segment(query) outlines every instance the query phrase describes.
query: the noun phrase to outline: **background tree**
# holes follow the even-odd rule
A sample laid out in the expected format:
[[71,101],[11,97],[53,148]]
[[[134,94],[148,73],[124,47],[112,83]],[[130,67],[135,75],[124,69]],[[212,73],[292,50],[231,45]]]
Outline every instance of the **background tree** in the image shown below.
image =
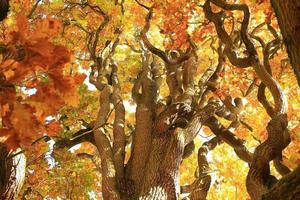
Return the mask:
[[300,53],[298,48],[300,43],[299,37],[297,37],[297,34],[299,30],[300,24],[300,15],[299,6],[300,6],[298,1],[277,1],[273,0],[275,1],[271,1],[273,9],[274,9],[280,28],[283,38],[285,45],[286,45],[290,60],[295,73],[299,84],[300,80],[300,75],[299,68],[300,64],[299,57]]

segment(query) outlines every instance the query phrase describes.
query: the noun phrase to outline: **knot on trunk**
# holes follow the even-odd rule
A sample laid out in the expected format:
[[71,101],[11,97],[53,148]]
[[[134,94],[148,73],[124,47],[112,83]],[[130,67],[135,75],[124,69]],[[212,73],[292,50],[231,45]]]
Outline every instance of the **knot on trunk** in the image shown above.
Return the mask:
[[190,105],[189,105],[185,103],[177,103],[170,105],[167,109],[158,116],[154,123],[153,128],[153,133],[156,134],[161,134],[165,133],[169,130],[171,130],[177,128],[177,127],[184,128],[186,127],[192,116],[193,112],[193,110]]

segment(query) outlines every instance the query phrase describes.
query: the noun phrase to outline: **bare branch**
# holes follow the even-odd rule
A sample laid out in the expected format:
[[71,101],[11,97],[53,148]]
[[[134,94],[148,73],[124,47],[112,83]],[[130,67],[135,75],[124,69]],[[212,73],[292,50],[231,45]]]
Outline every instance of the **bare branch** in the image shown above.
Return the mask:
[[143,4],[138,0],[135,0],[137,4],[146,9],[146,10],[150,10],[151,8]]
[[[229,4],[221,0],[207,0],[204,6],[204,10],[207,17],[214,22],[217,31],[220,38],[228,47],[232,46],[232,43],[223,27],[223,24],[219,16],[211,11],[210,2],[212,2],[223,9],[232,11],[235,10],[242,11],[244,15],[240,32],[242,40],[245,45],[248,55],[247,59],[249,63],[248,64],[253,66],[256,73],[263,83],[270,91],[273,97],[275,104],[274,109],[274,113],[271,120],[268,124],[267,128],[268,134],[268,139],[257,147],[254,154],[253,161],[251,164],[246,183],[248,191],[252,199],[256,200],[261,198],[262,195],[268,190],[269,184],[275,178],[270,173],[270,169],[269,162],[279,156],[284,148],[289,144],[290,140],[289,134],[287,128],[287,102],[280,86],[273,78],[270,72],[270,67],[268,62],[269,52],[265,52],[264,58],[267,58],[262,65],[255,47],[248,34],[248,28],[250,17],[250,12],[248,6],[245,4]],[[236,65],[237,63],[227,55],[232,64]],[[275,37],[277,39],[276,34]],[[263,90],[262,94],[264,94]]]
[[[218,35],[221,40],[225,45],[225,50],[224,50],[228,58],[233,65],[243,68],[251,66],[251,60],[249,57],[239,58],[234,50],[234,47],[233,42],[230,36],[225,30],[223,26],[223,21],[220,16],[216,13],[213,13],[211,9],[210,2],[212,2],[217,5],[221,7],[222,6],[224,6],[222,2],[223,1],[209,1],[209,0],[205,2],[204,6],[203,6],[206,17],[215,24],[215,27]],[[237,5],[235,9],[244,9],[244,7],[240,5]],[[234,8],[229,7],[231,11]],[[243,19],[247,21],[247,18]]]
[[65,148],[65,147],[69,149],[78,144],[85,142],[90,142],[90,143],[95,145],[95,143],[93,134],[92,130],[91,132],[87,132],[91,130],[92,129],[82,129],[80,130],[74,134],[73,134],[72,138],[68,139],[66,138],[58,140],[55,142],[55,146],[53,146],[57,149]]
[[232,132],[227,129],[222,125],[221,125],[215,117],[211,117],[210,119],[206,121],[205,125],[209,127],[215,135],[228,144],[234,148],[234,150],[239,158],[246,162],[250,164],[252,161],[252,155],[247,149],[244,145],[242,140],[236,137]]
[[146,35],[150,28],[150,24],[153,13],[153,7],[149,8],[149,12],[146,17],[145,20],[145,25],[141,32],[141,38],[143,41],[146,47],[154,54],[160,57],[165,63],[169,63],[170,62],[165,52],[153,46],[150,42],[147,36],[148,35]]

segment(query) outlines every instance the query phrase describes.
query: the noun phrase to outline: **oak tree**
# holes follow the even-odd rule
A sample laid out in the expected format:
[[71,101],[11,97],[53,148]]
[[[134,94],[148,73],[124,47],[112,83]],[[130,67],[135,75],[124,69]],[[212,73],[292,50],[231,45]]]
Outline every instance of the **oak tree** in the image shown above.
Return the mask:
[[297,1],[255,1],[243,0],[235,1],[213,0],[108,0],[48,0],[26,1],[11,0],[1,2],[0,47],[1,60],[0,67],[0,95],[1,116],[0,139],[0,191],[1,199],[44,199],[51,198],[74,199],[237,199],[300,199],[300,186],[299,166],[300,160],[299,87],[296,79],[299,75],[297,37],[299,22]]

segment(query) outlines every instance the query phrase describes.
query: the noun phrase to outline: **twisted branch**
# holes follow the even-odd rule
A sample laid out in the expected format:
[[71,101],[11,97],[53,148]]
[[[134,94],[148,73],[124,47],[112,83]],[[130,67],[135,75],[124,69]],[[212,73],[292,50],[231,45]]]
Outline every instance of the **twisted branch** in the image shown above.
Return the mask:
[[211,181],[210,171],[209,164],[207,160],[207,154],[212,150],[219,144],[223,141],[218,138],[219,137],[215,137],[210,140],[202,144],[198,151],[198,165],[199,171],[196,177],[197,177],[195,181],[190,185],[184,186],[181,187],[181,191],[186,193],[186,192],[190,193],[187,199],[194,200],[205,200],[210,187]]
[[[220,16],[212,12],[210,5],[211,2],[223,9],[233,11],[235,10],[242,11],[244,15],[240,32],[242,40],[245,45],[247,51],[248,57],[246,57],[247,63],[243,66],[248,66],[252,65],[256,73],[263,83],[270,91],[273,97],[275,104],[274,109],[274,113],[271,120],[268,124],[267,128],[268,134],[268,139],[256,148],[247,178],[247,189],[251,197],[255,200],[260,198],[268,189],[270,182],[275,179],[270,174],[269,162],[277,157],[281,155],[282,150],[288,145],[290,139],[289,138],[288,130],[286,129],[287,125],[287,118],[286,114],[287,108],[287,103],[280,86],[272,77],[266,68],[266,66],[260,62],[256,49],[248,34],[248,29],[250,14],[248,6],[244,4],[228,4],[221,0],[207,0],[204,6],[206,17],[214,23],[218,34],[220,38],[228,48],[232,48],[232,42],[223,27],[223,24]],[[231,54],[226,54],[232,64],[241,67],[236,59],[232,59]]]

